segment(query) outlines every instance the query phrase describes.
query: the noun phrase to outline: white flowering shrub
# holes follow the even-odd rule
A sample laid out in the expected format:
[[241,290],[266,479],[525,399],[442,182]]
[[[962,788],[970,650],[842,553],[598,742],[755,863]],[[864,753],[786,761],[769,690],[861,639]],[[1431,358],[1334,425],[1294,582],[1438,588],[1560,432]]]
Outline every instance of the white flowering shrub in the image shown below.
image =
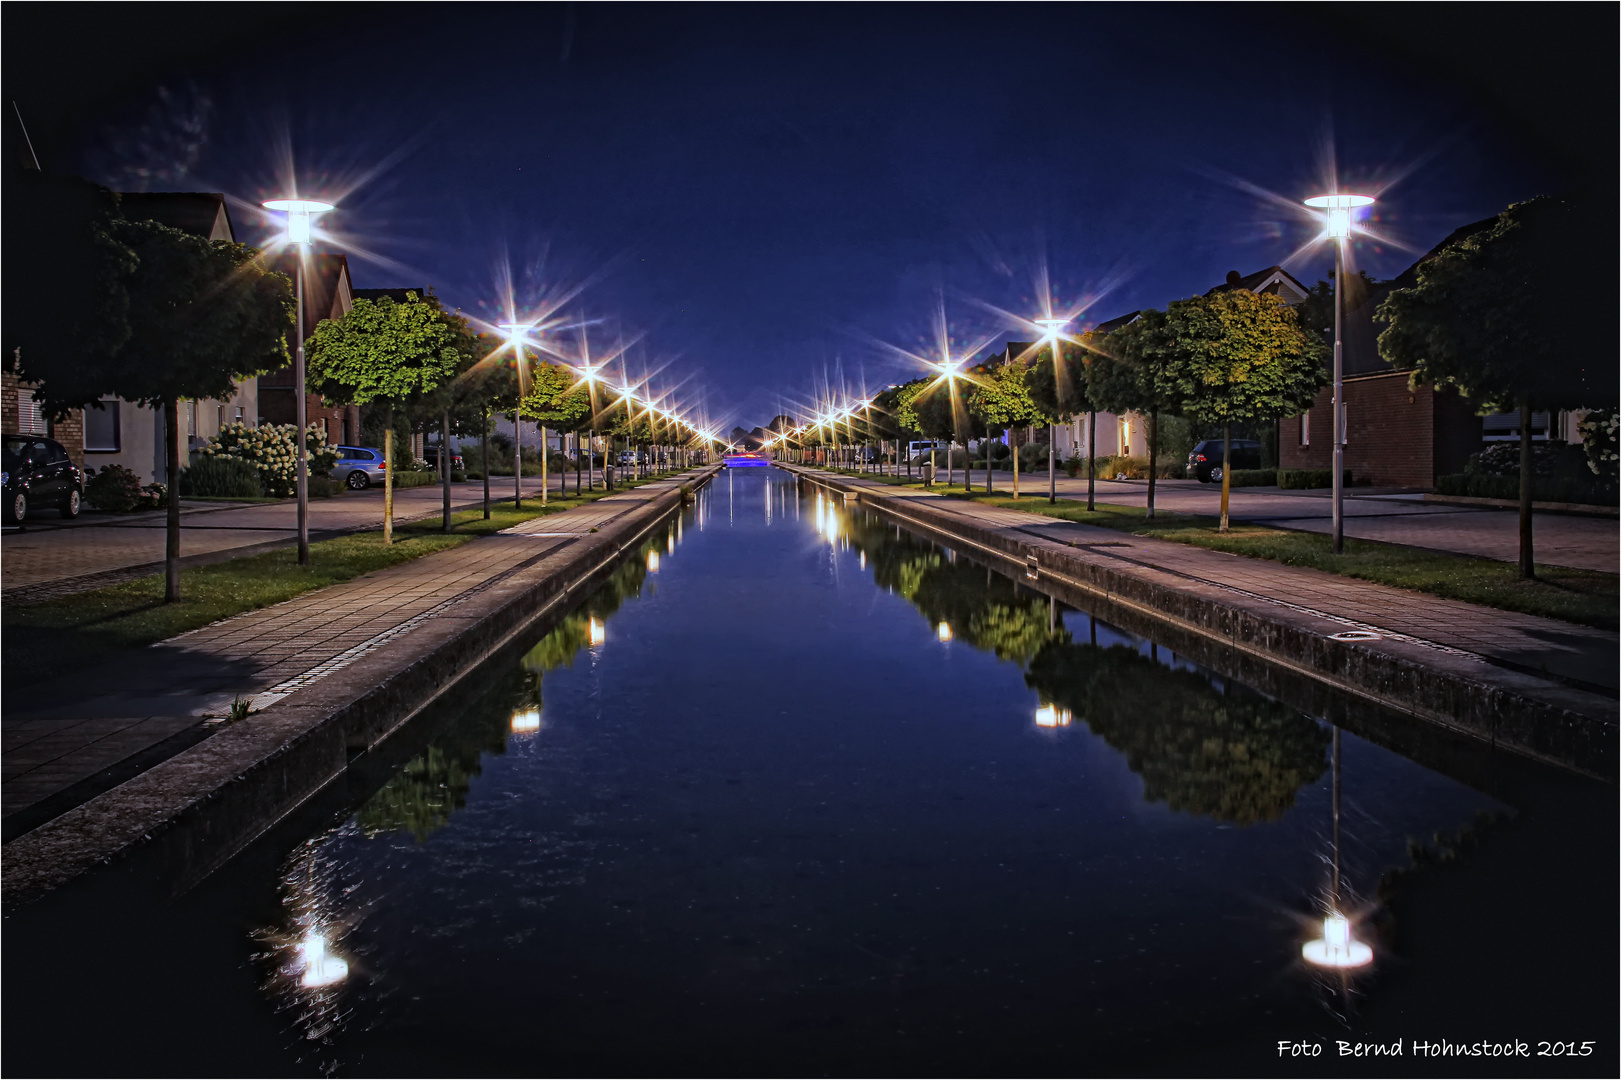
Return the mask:
[[1589,412],[1578,424],[1590,470],[1607,486],[1615,486],[1618,474],[1618,428],[1621,424],[1621,414],[1613,408]]
[[[195,453],[203,457],[228,456],[245,460],[257,467],[267,496],[290,497],[296,489],[296,425],[264,425],[255,427],[242,423],[231,423],[222,427],[218,434]],[[337,451],[328,444],[325,434],[318,428],[310,427],[307,432],[306,458],[310,475],[326,475],[338,459]]]

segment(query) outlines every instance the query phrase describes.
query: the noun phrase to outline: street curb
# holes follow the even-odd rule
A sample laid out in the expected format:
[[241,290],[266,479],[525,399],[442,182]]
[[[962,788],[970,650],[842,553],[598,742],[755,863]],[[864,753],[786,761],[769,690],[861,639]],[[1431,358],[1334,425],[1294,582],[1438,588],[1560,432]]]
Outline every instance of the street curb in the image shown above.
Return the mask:
[[853,487],[846,480],[787,466],[788,471],[909,524],[1025,568],[1032,581],[1062,585],[1094,604],[1099,600],[1311,678],[1376,705],[1462,733],[1495,747],[1612,782],[1617,778],[1617,701],[1530,675],[1488,666],[1396,641],[1352,642],[1329,639],[1318,619],[1203,596],[1082,559],[1064,544],[1031,536],[1014,538],[1001,529],[978,525],[927,506],[929,499],[910,498],[904,502],[885,492]]
[[265,709],[4,845],[0,870],[0,900],[9,906],[35,899],[95,866],[162,839],[166,876],[195,881],[218,867],[340,776],[356,758],[379,745],[516,638],[561,615],[609,576],[624,554],[680,510],[690,490],[707,482],[719,469],[710,466],[645,503],[466,600],[462,605],[377,649],[367,659]]

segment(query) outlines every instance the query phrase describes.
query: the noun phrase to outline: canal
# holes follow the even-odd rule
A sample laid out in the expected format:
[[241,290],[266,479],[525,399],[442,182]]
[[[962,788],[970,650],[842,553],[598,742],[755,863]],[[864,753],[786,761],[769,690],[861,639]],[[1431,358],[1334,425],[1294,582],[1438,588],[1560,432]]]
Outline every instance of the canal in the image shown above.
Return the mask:
[[[1418,761],[1293,708],[772,469],[724,472],[578,611],[477,674],[477,696],[431,709],[387,748],[220,869],[176,891],[176,853],[155,852],[93,874],[5,918],[6,1072],[20,1074],[310,1075],[1393,1074],[1615,1075],[1615,789],[1505,756],[1487,771],[1448,769],[1446,752]],[[1414,1039],[1573,1044],[1561,1060],[1412,1060]],[[1338,1058],[1337,1041],[1404,1044],[1402,1059]],[[1303,948],[1354,959],[1372,958],[1355,969],[1309,964]],[[1278,1053],[1279,1040],[1325,1048],[1311,1065]],[[1350,939],[1322,945],[1330,912]]]

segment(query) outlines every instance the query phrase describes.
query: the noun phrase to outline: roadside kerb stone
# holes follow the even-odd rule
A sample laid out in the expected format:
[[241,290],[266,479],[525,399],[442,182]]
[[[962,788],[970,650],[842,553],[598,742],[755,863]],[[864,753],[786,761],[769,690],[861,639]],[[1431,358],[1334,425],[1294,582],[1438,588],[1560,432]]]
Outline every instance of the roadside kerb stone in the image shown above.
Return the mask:
[[[1616,776],[1617,701],[1611,698],[1489,664],[1460,649],[1437,648],[1384,637],[1375,641],[1336,641],[1328,635],[1353,628],[1354,620],[1318,617],[1176,576],[1157,568],[1109,562],[1106,552],[1089,553],[1059,542],[974,521],[974,506],[934,496],[894,496],[878,485],[856,484],[845,478],[789,466],[789,471],[947,540],[1024,567],[1035,555],[1040,576],[1069,586],[1081,593],[1208,637],[1391,709],[1464,733],[1498,747],[1612,781]],[[1025,514],[1033,525],[1052,524],[1051,519]]]
[[297,692],[6,844],[0,869],[0,898],[10,905],[33,899],[96,865],[162,836],[166,855],[188,879],[206,875],[339,776],[355,758],[378,745],[510,641],[546,620],[559,617],[608,577],[623,555],[679,511],[689,489],[705,483],[717,470],[712,467],[692,476],[676,478],[669,488],[592,533],[582,533],[537,562],[479,592],[446,617],[433,619],[370,653],[365,660]]

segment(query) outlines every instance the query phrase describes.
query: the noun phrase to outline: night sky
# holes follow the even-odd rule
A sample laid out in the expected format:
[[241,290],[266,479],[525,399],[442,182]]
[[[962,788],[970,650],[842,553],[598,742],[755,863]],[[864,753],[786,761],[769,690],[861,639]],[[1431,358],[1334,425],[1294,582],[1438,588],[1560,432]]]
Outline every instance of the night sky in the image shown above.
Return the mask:
[[872,389],[920,373],[886,348],[931,349],[941,301],[958,349],[1029,336],[992,309],[1036,316],[1046,273],[1056,306],[1083,324],[1207,290],[1233,268],[1245,273],[1282,262],[1307,283],[1327,275],[1331,254],[1292,203],[1328,188],[1337,160],[1341,187],[1381,196],[1372,225],[1386,241],[1360,243],[1356,262],[1375,276],[1393,276],[1456,227],[1533,195],[1593,188],[1613,207],[1616,178],[1616,7],[1612,5],[924,6],[288,5],[6,6],[4,80],[46,170],[77,173],[121,190],[226,191],[240,240],[263,241],[271,226],[250,208],[296,179],[302,194],[342,197],[327,223],[360,288],[428,284],[449,304],[495,320],[510,259],[521,310],[542,295],[567,296],[598,350],[631,337],[630,363],[720,423],[754,425],[828,381]]

